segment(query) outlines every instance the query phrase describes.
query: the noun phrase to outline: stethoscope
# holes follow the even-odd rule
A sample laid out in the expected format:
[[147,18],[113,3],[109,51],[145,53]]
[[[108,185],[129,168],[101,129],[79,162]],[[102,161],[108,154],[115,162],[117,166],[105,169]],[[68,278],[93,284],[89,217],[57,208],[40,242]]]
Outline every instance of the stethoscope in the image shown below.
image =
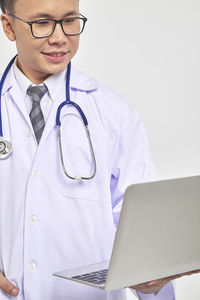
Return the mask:
[[[95,178],[94,177],[96,173],[96,161],[93,147],[88,126],[88,122],[86,117],[79,105],[74,102],[73,103],[70,99],[70,87],[71,67],[71,61],[68,65],[66,79],[66,98],[67,100],[61,103],[57,109],[56,120],[57,131],[59,143],[60,157],[63,170],[66,176],[71,179],[76,180],[89,180],[93,178]],[[61,122],[60,117],[62,108],[66,105],[69,105],[74,107],[78,112],[83,122],[86,132],[90,149],[91,156],[92,158],[93,170],[92,174],[88,176],[84,175],[72,175],[68,173],[65,166],[62,147],[61,134]],[[17,56],[17,54],[10,62],[6,68],[1,79],[0,84],[0,159],[2,160],[8,158],[12,152],[12,143],[4,139],[3,138],[2,120],[1,103],[2,88],[8,73],[12,66]]]

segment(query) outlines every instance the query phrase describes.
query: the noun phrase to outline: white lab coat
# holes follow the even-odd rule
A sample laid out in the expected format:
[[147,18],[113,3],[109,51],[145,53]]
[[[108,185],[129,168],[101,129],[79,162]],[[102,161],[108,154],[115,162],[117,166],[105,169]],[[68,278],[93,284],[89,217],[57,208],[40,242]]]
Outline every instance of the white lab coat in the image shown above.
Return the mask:
[[[2,114],[4,138],[10,140],[13,146],[13,155],[7,159],[0,161],[0,271],[4,272],[7,278],[19,287],[20,293],[16,300],[62,300],[66,299],[97,300],[111,299],[119,300],[126,299],[123,290],[116,291],[109,293],[52,276],[53,272],[68,269],[109,259],[111,252],[118,218],[124,191],[127,186],[132,183],[150,180],[154,178],[154,170],[143,125],[138,115],[126,101],[99,83],[91,79],[76,69],[72,69],[71,86],[71,100],[76,101],[82,108],[88,120],[97,163],[97,173],[94,179],[89,181],[72,181],[65,176],[61,168],[58,143],[55,122],[56,111],[59,103],[65,100],[65,82],[59,89],[55,88],[56,98],[47,121],[40,144],[37,146],[29,117],[22,94],[11,68],[4,86],[2,96]],[[62,113],[62,121],[63,145],[67,169],[73,173],[90,173],[92,164],[85,134],[80,120],[73,109],[65,107]],[[0,300],[9,299],[0,290]]]

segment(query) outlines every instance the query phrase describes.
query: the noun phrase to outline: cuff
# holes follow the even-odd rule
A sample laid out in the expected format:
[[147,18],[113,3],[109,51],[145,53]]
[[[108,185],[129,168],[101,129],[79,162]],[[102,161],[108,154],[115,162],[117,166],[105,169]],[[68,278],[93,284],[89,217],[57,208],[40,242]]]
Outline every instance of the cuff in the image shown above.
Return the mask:
[[174,283],[170,282],[161,289],[158,293],[150,294],[146,294],[136,291],[136,293],[139,299],[142,300],[175,300],[175,296],[173,284]]

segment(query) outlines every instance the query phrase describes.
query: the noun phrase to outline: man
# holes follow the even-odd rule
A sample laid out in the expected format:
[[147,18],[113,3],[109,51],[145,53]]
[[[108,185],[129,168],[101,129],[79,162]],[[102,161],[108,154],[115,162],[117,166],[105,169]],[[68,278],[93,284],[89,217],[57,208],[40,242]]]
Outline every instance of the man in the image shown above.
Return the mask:
[[[146,137],[140,118],[127,102],[100,84],[72,67],[71,87],[71,99],[79,104],[88,118],[97,165],[97,172],[93,180],[83,181],[75,181],[66,177],[62,170],[59,154],[58,140],[55,122],[57,107],[65,98],[66,68],[77,51],[79,43],[79,35],[84,27],[86,19],[80,15],[78,0],[15,0],[5,1],[1,0],[3,30],[9,39],[16,42],[18,55],[6,79],[2,92],[2,111],[4,138],[12,141],[13,153],[9,158],[0,161],[0,299],[10,299],[10,295],[22,300],[97,299],[126,299],[123,289],[109,293],[53,277],[52,273],[63,268],[71,268],[108,259],[110,255],[124,191],[127,186],[132,183],[152,180],[155,175]],[[66,164],[70,170],[90,174],[92,162],[78,115],[71,107],[65,107],[61,117],[63,124],[62,139]],[[133,286],[140,299],[174,300],[174,293],[170,278]],[[36,102],[33,86],[37,86],[37,97],[41,94],[39,106],[34,106]],[[71,24],[76,24],[71,32]],[[57,23],[51,20],[64,20]],[[77,20],[83,25],[78,25]]]

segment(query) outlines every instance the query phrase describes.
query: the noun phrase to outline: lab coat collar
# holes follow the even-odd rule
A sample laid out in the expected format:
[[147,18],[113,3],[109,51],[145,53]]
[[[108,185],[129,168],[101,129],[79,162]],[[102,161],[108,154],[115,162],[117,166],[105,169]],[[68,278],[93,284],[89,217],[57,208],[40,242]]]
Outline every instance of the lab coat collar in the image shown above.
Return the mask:
[[[18,99],[17,103],[16,101],[16,97],[19,93],[20,88],[16,81],[13,69],[12,67],[9,73],[8,72],[7,78],[3,87],[2,95],[9,91],[9,92],[16,104],[17,105],[29,126],[31,129],[31,124],[29,116],[26,107],[25,107],[23,99]],[[71,89],[74,90],[78,90],[82,92],[89,92],[93,91],[97,89],[97,83],[89,77],[75,68],[73,67],[72,66],[71,75]],[[55,128],[55,116],[57,108],[60,103],[61,102],[65,100],[63,99],[56,98],[53,105],[49,116],[38,148],[38,152],[40,150],[52,129]]]
[[97,85],[96,81],[91,78],[87,75],[85,74],[81,71],[72,66],[71,73],[71,84],[70,84],[72,89],[88,92],[93,91],[97,89]]
[[[27,123],[28,123],[30,129],[32,127],[30,119],[27,108],[26,107],[24,102],[24,98],[19,96],[22,92],[22,91],[15,78],[13,67],[10,72],[8,74],[8,80],[5,81],[5,87],[4,85],[5,91],[4,89],[3,94],[8,91],[9,91],[10,96],[17,107],[18,107]],[[18,95],[17,97],[15,96]],[[11,84],[8,84],[9,83]]]
[[[70,82],[71,89],[82,91],[89,92],[93,91],[97,89],[97,85],[96,81],[92,79],[87,75],[72,66],[71,75],[71,84]],[[13,67],[8,74],[3,86],[2,93],[2,95],[6,93],[7,91],[13,87],[15,78],[14,77]]]
[[[7,75],[6,79],[3,86],[1,95],[4,95],[7,91],[11,89],[14,84],[15,79],[13,69],[12,67],[11,69]],[[1,74],[1,78],[2,76],[4,74]]]

